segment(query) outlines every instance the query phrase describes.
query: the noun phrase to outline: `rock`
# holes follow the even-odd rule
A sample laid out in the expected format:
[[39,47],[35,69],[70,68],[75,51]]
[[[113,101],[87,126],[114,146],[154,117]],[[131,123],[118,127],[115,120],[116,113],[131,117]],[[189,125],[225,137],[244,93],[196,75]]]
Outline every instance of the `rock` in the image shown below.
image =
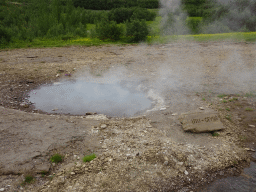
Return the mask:
[[250,127],[255,128],[255,125],[247,125]]
[[188,175],[189,174],[186,170],[184,171],[185,175]]
[[102,129],[108,128],[107,127],[107,125],[105,124],[103,124],[99,127]]
[[74,172],[69,173],[72,175],[73,175],[77,174]]
[[161,110],[160,111],[166,110],[166,108],[164,107],[159,109]]
[[5,190],[5,188],[0,188],[0,190],[1,192]]
[[255,150],[250,148],[244,148],[245,150],[255,152]]
[[50,166],[51,166],[50,163],[43,163],[45,164],[41,164],[36,166],[36,170],[38,173],[45,172],[49,172]]
[[57,74],[56,77],[59,77],[61,75]]
[[164,165],[167,166],[168,165],[168,161],[164,161]]
[[181,115],[179,119],[181,123],[184,130],[185,131],[196,132],[200,133],[201,132],[210,132],[224,129],[224,127],[220,120],[218,116],[218,113],[214,111],[212,112],[207,112],[203,111],[205,112],[194,112]]
[[178,114],[177,113],[173,113],[172,116],[177,116]]
[[204,108],[203,107],[199,107],[200,110],[204,110]]
[[57,111],[58,109],[57,107],[56,109],[52,109],[52,111]]
[[20,106],[26,108],[28,108],[30,106],[26,103],[21,103]]
[[183,165],[185,163],[181,162],[176,163],[179,165]]

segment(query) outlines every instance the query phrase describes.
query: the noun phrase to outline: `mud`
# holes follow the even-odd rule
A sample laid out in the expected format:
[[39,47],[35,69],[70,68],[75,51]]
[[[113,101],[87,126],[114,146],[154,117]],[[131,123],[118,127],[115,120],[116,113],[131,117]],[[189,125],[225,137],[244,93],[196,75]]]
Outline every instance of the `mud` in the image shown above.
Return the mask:
[[[239,175],[245,166],[249,166],[251,158],[250,149],[255,149],[255,120],[256,116],[255,107],[255,67],[256,48],[255,44],[224,42],[215,42],[201,44],[195,43],[182,42],[163,45],[155,45],[87,47],[78,47],[8,50],[0,52],[0,82],[1,88],[0,97],[1,147],[0,156],[1,170],[0,187],[8,191],[22,190],[33,191],[153,191],[193,191],[219,177],[231,175]],[[103,76],[109,73],[122,74],[131,85],[147,93],[148,97],[155,102],[152,110],[146,111],[138,117],[126,118],[114,118],[102,115],[87,115],[73,116],[54,113],[48,116],[44,111],[37,110],[29,101],[28,93],[43,84],[49,84],[66,80],[73,80],[83,75],[89,78]],[[218,112],[220,119],[226,129],[218,132],[219,137],[213,137],[211,133],[196,134],[184,132],[177,116],[190,111],[199,112],[201,106],[208,112]],[[48,160],[56,151],[64,156],[64,161],[60,164],[53,164]],[[90,163],[82,163],[82,157],[93,152],[97,154],[97,158]],[[31,184],[20,186],[27,174],[35,175],[35,181]],[[218,98],[218,94],[227,94],[226,98]]]

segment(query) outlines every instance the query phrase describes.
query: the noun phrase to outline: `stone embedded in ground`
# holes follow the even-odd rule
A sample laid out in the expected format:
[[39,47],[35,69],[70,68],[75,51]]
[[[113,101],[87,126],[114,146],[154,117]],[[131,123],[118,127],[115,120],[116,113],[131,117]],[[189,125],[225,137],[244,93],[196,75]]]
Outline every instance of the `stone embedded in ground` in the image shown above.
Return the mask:
[[205,112],[195,112],[184,114],[180,116],[180,121],[184,130],[184,131],[197,132],[210,132],[219,130],[224,129],[224,127],[219,118],[217,112],[207,112],[203,111]]
[[51,164],[50,166],[50,163],[44,163],[46,164],[37,165],[36,168],[36,172],[40,173],[43,172],[49,172]]

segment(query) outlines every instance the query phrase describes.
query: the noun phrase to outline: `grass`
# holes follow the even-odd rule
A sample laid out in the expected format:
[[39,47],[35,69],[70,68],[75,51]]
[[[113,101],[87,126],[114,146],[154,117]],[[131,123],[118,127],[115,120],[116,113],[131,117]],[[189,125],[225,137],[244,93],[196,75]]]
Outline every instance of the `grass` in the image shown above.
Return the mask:
[[50,158],[50,161],[53,163],[58,163],[63,161],[63,156],[59,154],[56,154],[54,155]]
[[227,111],[230,111],[230,108],[226,108]]
[[226,103],[227,103],[227,100],[224,100],[221,102]]
[[202,98],[203,101],[205,101],[205,98]]
[[255,111],[251,108],[246,108],[245,111]]
[[230,121],[231,121],[231,115],[229,114],[225,116],[226,119]]
[[222,94],[221,94],[216,97],[222,98],[228,95]]
[[34,176],[33,176],[29,174],[30,175],[25,175],[24,181],[21,183],[21,186],[25,186],[24,185],[32,183],[35,179]]
[[246,92],[245,97],[256,97],[256,93],[254,92],[249,92],[251,93],[247,93]]
[[91,155],[84,156],[83,158],[83,162],[89,162],[96,158],[96,156],[93,152]]
[[213,137],[215,137],[219,136],[219,133],[217,132],[213,132],[211,133]]

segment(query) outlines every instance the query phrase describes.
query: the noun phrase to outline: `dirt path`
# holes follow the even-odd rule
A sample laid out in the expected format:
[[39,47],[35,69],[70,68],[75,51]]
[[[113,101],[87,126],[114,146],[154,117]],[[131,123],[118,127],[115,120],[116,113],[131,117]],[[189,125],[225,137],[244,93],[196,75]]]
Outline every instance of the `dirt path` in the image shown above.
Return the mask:
[[[254,92],[256,87],[255,44],[233,43],[229,42],[200,44],[182,42],[164,45],[141,46],[70,47],[64,48],[25,49],[0,52],[0,83],[1,87],[0,96],[0,132],[0,169],[0,187],[7,191],[24,190],[35,191],[35,186],[38,191],[123,191],[178,190],[189,191],[215,179],[220,172],[224,175],[240,174],[242,166],[248,165],[250,158],[250,151],[243,148],[255,149],[255,134],[256,116]],[[146,93],[154,102],[154,108],[137,117],[129,118],[113,118],[102,115],[88,116],[75,116],[55,114],[47,114],[34,108],[28,100],[28,92],[42,84],[65,80],[74,80],[82,75],[89,78],[98,77],[107,78],[113,75],[137,89]],[[179,120],[179,115],[189,111],[199,111],[199,107],[204,107],[206,111],[218,111],[220,118],[226,129],[220,132],[218,137],[213,137],[210,133],[195,134],[184,132]],[[49,158],[56,152],[65,155],[63,164],[54,165],[50,163]],[[20,186],[24,177],[28,173],[35,175],[36,181],[31,185]],[[97,158],[90,163],[83,163],[81,157],[92,152],[97,153]],[[217,94],[227,94],[226,98],[218,98]],[[42,177],[41,171],[50,172],[46,176]],[[102,124],[107,125],[106,129],[101,129]],[[223,100],[232,100],[224,104]],[[249,108],[253,110],[244,110]]]

